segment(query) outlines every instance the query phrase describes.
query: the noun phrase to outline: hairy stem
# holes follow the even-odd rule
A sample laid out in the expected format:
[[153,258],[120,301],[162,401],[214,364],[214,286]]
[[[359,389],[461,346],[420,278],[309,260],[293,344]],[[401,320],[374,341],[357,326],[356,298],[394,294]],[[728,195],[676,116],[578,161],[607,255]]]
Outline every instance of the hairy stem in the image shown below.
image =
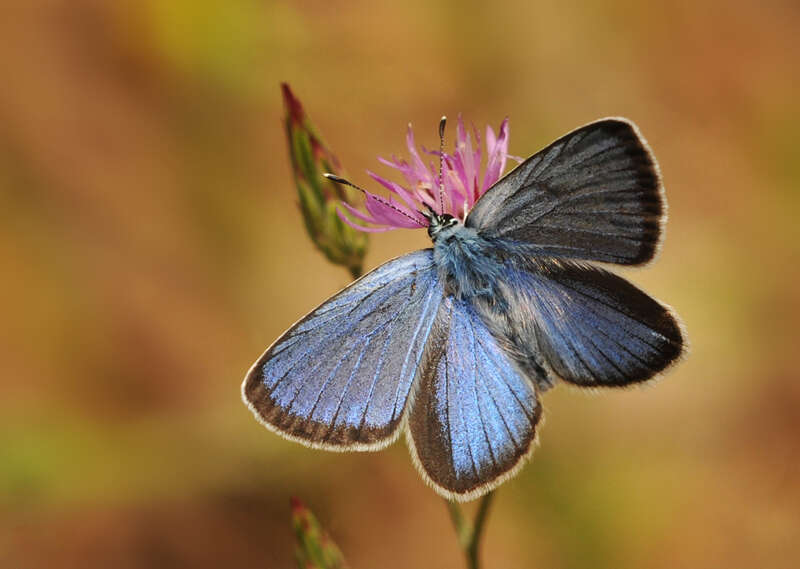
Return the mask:
[[448,500],[447,504],[452,523],[456,532],[459,544],[465,556],[468,569],[480,569],[480,544],[494,492],[490,492],[480,499],[477,512],[473,521],[468,520],[464,514],[459,503]]

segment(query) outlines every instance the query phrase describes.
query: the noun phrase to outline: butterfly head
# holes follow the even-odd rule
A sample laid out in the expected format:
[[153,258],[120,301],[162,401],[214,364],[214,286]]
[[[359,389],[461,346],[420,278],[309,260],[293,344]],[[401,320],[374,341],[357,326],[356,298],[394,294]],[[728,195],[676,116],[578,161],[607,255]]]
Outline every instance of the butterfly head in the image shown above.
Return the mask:
[[440,237],[442,233],[450,233],[452,229],[461,224],[461,222],[458,218],[446,213],[441,215],[431,211],[425,212],[422,214],[429,220],[429,224],[427,230],[429,236],[434,243]]

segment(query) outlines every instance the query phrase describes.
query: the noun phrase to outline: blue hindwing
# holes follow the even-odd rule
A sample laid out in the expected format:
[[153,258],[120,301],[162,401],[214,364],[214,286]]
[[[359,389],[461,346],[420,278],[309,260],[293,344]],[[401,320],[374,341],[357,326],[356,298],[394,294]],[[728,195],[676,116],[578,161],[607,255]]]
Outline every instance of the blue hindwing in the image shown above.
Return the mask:
[[685,340],[678,320],[669,309],[624,279],[598,267],[569,261],[536,260],[525,263],[519,262],[506,272],[504,288],[508,303],[507,314],[515,334],[518,351],[534,353],[545,361],[550,369],[566,381],[583,386],[620,386],[644,381],[656,375],[678,359],[685,349]]
[[443,303],[431,336],[420,380],[419,391],[409,418],[409,443],[416,462],[424,477],[442,494],[449,498],[471,499],[490,490],[516,471],[515,467],[528,455],[540,414],[535,388],[499,345],[468,301],[447,296]]

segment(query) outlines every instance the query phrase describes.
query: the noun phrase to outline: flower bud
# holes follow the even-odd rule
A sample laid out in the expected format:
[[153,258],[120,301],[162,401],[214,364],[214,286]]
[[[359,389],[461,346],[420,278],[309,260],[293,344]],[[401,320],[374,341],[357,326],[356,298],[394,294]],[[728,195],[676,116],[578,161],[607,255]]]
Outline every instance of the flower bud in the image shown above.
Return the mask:
[[340,163],[323,142],[314,127],[300,102],[292,92],[287,83],[281,85],[286,113],[285,122],[290,157],[301,210],[307,231],[316,247],[333,263],[346,267],[354,277],[360,277],[368,242],[366,235],[343,222],[337,213],[337,205],[341,202],[353,205],[357,204],[352,190],[325,178],[324,173],[341,174],[342,170]]
[[331,539],[308,508],[296,497],[291,497],[292,523],[296,538],[296,547],[295,551],[299,569],[347,569],[347,565],[338,547]]

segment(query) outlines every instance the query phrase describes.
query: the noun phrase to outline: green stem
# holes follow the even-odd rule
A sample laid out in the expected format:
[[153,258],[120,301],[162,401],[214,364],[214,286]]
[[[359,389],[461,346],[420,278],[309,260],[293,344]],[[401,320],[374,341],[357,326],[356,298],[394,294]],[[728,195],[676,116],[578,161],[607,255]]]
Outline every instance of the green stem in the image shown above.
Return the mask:
[[470,522],[463,513],[460,504],[454,501],[447,500],[448,510],[461,548],[466,558],[468,569],[480,569],[480,543],[494,492],[489,492],[480,501],[474,521]]
[[483,532],[488,515],[489,509],[494,495],[493,491],[485,495],[481,500],[473,525],[472,537],[467,552],[468,562],[470,569],[478,569],[480,565],[479,548]]
[[458,502],[447,500],[447,504],[452,523],[456,532],[459,545],[465,552],[469,546],[472,535],[472,528],[470,522],[466,519]]

